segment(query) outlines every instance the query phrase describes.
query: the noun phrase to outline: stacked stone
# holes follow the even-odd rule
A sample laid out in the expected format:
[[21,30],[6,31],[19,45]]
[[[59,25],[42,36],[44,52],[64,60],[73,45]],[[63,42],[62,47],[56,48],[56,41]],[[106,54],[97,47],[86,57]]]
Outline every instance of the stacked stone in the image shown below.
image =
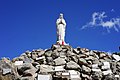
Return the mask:
[[76,47],[78,48],[72,48],[71,46],[65,45],[51,45],[53,46],[49,49],[41,50],[43,49],[38,49],[30,51],[27,51],[19,56],[19,57],[14,58],[11,62],[8,58],[2,58],[0,61],[0,80],[64,80],[62,79],[69,80],[120,80],[120,56],[115,54],[109,55],[106,53],[101,51],[91,50],[84,48]]

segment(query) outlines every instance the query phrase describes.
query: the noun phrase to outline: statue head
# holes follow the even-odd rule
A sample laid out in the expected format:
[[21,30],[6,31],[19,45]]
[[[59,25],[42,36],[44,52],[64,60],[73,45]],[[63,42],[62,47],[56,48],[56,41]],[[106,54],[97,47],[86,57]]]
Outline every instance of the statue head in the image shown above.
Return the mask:
[[63,14],[61,12],[59,18],[62,19],[63,19]]

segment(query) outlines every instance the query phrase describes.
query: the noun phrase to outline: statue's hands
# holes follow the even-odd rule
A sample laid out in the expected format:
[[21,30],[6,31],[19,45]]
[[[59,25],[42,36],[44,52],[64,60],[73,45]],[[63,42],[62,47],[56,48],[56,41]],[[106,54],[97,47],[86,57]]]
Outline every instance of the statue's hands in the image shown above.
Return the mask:
[[61,18],[59,24],[63,24],[62,20]]

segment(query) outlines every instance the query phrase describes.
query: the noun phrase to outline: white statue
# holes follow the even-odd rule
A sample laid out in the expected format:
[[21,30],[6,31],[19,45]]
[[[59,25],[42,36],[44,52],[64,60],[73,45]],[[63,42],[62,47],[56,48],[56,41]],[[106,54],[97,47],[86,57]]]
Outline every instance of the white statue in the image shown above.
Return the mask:
[[57,28],[57,43],[59,43],[61,45],[65,45],[66,44],[65,41],[65,35],[66,23],[63,17],[63,14],[60,14],[60,15],[56,22]]

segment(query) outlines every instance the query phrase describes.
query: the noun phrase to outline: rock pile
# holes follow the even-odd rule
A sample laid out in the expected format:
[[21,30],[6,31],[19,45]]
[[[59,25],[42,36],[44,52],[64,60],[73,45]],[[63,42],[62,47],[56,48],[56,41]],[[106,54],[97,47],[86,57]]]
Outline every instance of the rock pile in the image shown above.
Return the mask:
[[49,49],[44,50],[40,49],[34,50],[30,52],[31,51],[27,51],[18,57],[17,57],[10,61],[8,58],[2,58],[0,61],[0,80],[120,80],[120,56],[116,55],[117,54],[108,55],[107,53],[99,51],[91,50],[84,48],[76,47],[78,48],[72,48],[71,46],[65,45],[51,45],[53,46]]

